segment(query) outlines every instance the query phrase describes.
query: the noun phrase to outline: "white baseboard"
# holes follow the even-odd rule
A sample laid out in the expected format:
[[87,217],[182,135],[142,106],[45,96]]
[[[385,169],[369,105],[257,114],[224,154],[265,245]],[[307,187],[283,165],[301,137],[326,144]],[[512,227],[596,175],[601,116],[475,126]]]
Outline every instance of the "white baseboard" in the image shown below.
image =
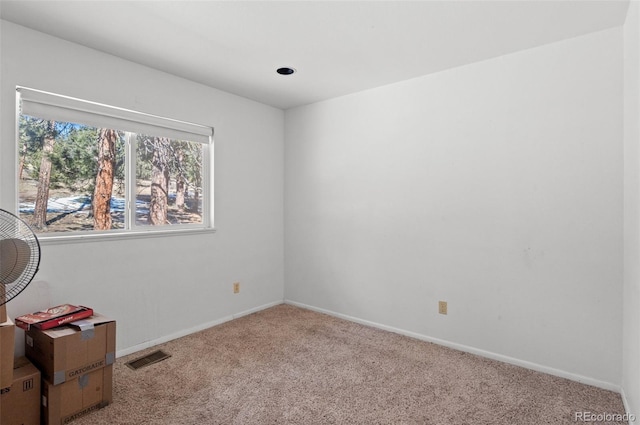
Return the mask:
[[621,393],[626,413],[630,413],[626,398],[623,389],[618,385],[573,373],[527,361],[448,341],[362,319],[352,316],[286,299],[282,301],[275,301],[234,314],[222,317],[218,319],[130,347],[116,352],[116,357],[120,357],[140,351],[175,339],[195,333],[226,322],[275,306],[283,303],[318,312],[368,326],[429,342],[514,365],[560,377],[604,389]]
[[638,413],[634,412],[631,412],[626,395],[624,389],[624,387],[621,387],[620,392],[623,404],[625,411],[629,416],[629,422],[628,420],[629,425],[633,425],[637,424],[636,420],[637,420],[636,414]]
[[453,342],[436,338],[421,334],[389,326],[347,315],[286,299],[284,303],[329,315],[364,325],[422,340],[484,357],[536,371],[564,378],[608,390],[620,393],[621,387],[615,384],[557,369],[495,353]]
[[168,335],[120,350],[116,351],[116,357],[120,357],[140,351],[169,341],[195,333],[226,322],[254,313],[283,303],[283,301],[279,300],[256,307],[234,314],[222,317],[218,319],[202,324]]

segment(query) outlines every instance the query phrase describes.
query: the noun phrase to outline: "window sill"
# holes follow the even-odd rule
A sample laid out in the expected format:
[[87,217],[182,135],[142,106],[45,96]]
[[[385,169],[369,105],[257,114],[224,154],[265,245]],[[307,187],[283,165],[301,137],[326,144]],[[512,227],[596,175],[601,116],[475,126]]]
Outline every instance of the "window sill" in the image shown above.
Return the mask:
[[78,233],[60,234],[46,234],[36,235],[41,245],[51,245],[71,243],[94,242],[99,242],[111,240],[120,240],[150,238],[178,236],[182,236],[200,234],[211,234],[216,232],[216,228],[203,228],[191,229],[181,228],[183,229],[165,230],[141,231],[113,231],[106,233],[97,233],[93,232],[89,234]]

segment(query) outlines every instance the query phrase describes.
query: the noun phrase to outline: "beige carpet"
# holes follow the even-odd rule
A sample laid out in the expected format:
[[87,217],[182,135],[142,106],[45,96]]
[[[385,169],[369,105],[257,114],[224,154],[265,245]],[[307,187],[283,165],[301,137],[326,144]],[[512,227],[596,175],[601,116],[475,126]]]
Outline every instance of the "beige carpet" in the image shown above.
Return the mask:
[[[76,425],[157,424],[302,424],[576,424],[575,412],[589,411],[593,414],[623,414],[624,410],[619,394],[364,326],[288,305],[280,305],[118,360],[114,369],[114,403],[75,421]],[[124,363],[159,348],[173,355],[168,359],[133,372]],[[624,422],[590,422],[611,424]]]

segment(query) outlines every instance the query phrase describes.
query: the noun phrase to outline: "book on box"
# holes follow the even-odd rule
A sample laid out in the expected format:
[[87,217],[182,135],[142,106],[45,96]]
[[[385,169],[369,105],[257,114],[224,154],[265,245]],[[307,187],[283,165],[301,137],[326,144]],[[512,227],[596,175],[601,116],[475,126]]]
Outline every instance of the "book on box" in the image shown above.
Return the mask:
[[15,325],[24,330],[28,330],[32,327],[42,330],[50,329],[68,323],[85,318],[89,317],[93,315],[93,309],[83,306],[76,306],[68,304],[64,304],[59,306],[53,307],[43,311],[36,312],[15,318]]

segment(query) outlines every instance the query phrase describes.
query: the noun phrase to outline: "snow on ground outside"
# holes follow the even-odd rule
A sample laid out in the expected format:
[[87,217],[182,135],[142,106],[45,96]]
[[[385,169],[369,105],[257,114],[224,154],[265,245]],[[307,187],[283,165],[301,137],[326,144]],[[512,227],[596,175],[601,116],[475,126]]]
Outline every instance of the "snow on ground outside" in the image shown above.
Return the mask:
[[[85,213],[89,214],[91,207],[91,198],[85,195],[83,196],[76,196],[56,198],[49,198],[47,206],[47,213],[67,213],[72,212]],[[125,198],[112,198],[110,203],[112,212],[124,212],[125,208]],[[19,213],[34,214],[35,203],[21,202],[19,208]],[[136,200],[136,214],[148,214],[148,210],[149,206],[147,202]]]

